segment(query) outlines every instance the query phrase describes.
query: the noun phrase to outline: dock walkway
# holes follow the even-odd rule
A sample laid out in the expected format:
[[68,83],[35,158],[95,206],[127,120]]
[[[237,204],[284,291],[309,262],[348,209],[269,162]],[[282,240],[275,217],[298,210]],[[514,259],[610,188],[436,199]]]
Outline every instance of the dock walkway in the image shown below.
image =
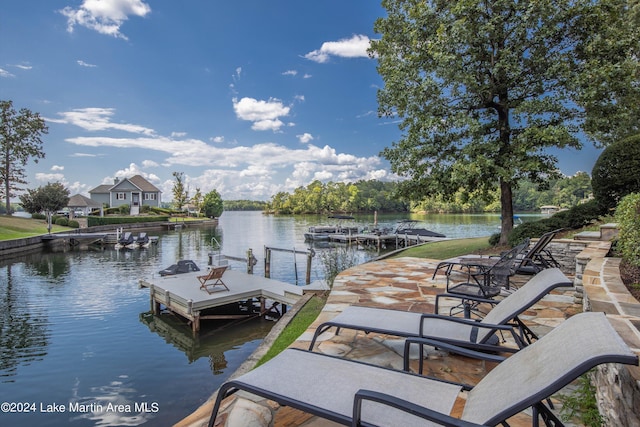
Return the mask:
[[293,305],[303,296],[303,287],[297,286],[276,280],[250,274],[239,271],[227,269],[224,274],[222,279],[229,289],[225,289],[210,294],[201,289],[197,276],[207,273],[202,271],[162,277],[158,276],[147,279],[141,279],[139,283],[141,287],[149,288],[152,310],[155,314],[159,313],[161,305],[190,321],[194,332],[198,332],[200,328],[200,320],[209,319],[229,319],[244,315],[216,314],[214,309],[227,305],[257,298],[262,304],[261,313],[265,311],[264,304],[267,299],[284,305]]

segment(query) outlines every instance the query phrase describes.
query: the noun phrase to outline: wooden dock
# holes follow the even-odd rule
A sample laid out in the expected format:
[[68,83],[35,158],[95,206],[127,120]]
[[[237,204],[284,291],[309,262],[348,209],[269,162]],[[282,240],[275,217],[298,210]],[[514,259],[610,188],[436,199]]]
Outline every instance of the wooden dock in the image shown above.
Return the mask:
[[261,303],[261,315],[267,312],[265,305],[267,299],[283,305],[294,305],[303,294],[303,288],[283,282],[233,270],[227,269],[222,278],[229,290],[224,289],[210,294],[201,289],[197,276],[206,274],[206,271],[195,272],[162,277],[158,276],[148,279],[141,279],[139,283],[141,287],[149,288],[152,310],[154,314],[158,314],[162,306],[188,320],[191,324],[194,334],[200,330],[200,321],[208,319],[232,319],[246,317],[251,314],[232,314],[216,313],[216,308],[221,308],[226,305],[254,299],[258,299]]

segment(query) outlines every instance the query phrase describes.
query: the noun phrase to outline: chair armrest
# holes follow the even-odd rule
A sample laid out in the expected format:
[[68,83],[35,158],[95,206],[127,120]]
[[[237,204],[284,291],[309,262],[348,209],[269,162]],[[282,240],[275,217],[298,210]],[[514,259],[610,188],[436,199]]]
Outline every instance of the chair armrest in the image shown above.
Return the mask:
[[409,413],[417,417],[425,419],[443,426],[458,427],[480,427],[480,425],[455,418],[447,414],[441,413],[394,396],[379,392],[368,390],[359,390],[354,397],[353,408],[352,427],[362,426],[361,418],[362,416],[362,403],[366,400],[389,406],[396,409]]

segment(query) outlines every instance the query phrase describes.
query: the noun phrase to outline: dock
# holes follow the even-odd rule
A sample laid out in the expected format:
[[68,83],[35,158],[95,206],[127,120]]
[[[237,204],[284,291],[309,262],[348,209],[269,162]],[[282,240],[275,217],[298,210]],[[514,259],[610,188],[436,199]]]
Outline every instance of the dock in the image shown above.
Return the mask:
[[235,270],[227,269],[222,278],[229,290],[224,289],[210,294],[201,289],[197,276],[206,274],[206,271],[180,274],[169,276],[156,276],[149,279],[140,279],[139,284],[141,288],[150,288],[150,300],[153,314],[159,314],[162,306],[188,320],[191,324],[193,332],[197,333],[200,329],[200,321],[210,319],[236,319],[250,316],[252,314],[229,314],[222,312],[216,313],[216,308],[221,309],[227,305],[254,299],[260,300],[261,306],[261,314],[267,314],[266,301],[270,300],[283,306],[293,305],[303,296],[303,288],[284,282],[250,274]]
[[370,233],[344,234],[336,233],[329,236],[330,241],[339,243],[356,244],[363,246],[372,246],[378,249],[391,246],[396,248],[401,248],[427,242],[446,240],[446,238],[438,237],[430,237],[418,235],[406,234],[380,234]]

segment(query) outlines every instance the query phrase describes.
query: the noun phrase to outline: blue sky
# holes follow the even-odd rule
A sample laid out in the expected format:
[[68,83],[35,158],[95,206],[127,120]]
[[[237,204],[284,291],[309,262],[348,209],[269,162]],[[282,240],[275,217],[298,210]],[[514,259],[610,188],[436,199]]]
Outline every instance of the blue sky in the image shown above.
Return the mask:
[[[173,172],[184,172],[191,196],[197,187],[204,193],[216,188],[224,199],[268,200],[278,191],[290,192],[315,180],[352,182],[362,179],[394,179],[385,160],[379,157],[380,151],[401,137],[395,122],[377,117],[376,91],[383,83],[376,71],[376,61],[365,55],[369,40],[377,37],[373,30],[374,20],[386,13],[375,0],[326,0],[313,2],[288,0],[236,0],[227,2],[206,0],[33,0],[4,2],[0,8],[0,99],[12,100],[16,109],[24,107],[40,113],[47,121],[50,133],[43,138],[46,158],[27,166],[29,189],[59,180],[73,193],[85,194],[98,185],[139,173],[163,191],[163,201],[172,200]],[[587,143],[582,151],[568,150],[557,152],[560,170],[567,175],[591,170],[599,153]]]

